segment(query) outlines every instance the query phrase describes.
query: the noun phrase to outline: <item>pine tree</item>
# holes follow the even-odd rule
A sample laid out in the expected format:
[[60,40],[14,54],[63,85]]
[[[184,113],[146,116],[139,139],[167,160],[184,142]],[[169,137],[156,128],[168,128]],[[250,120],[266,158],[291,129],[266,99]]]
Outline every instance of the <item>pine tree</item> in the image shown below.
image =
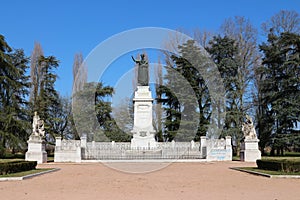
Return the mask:
[[241,64],[239,58],[238,54],[239,52],[234,40],[227,37],[216,36],[209,42],[210,46],[206,49],[210,53],[213,60],[216,64],[218,68],[224,83],[224,87],[226,91],[226,114],[225,123],[222,135],[225,136],[229,135],[237,142],[237,146],[239,146],[239,142],[243,136],[241,130],[243,119],[243,106],[240,101],[240,97],[242,96],[243,86],[239,80],[239,68]]
[[279,36],[277,36],[271,32],[268,36],[268,42],[261,45],[260,48],[264,55],[262,66],[260,69],[262,76],[261,84],[262,100],[261,105],[266,111],[262,113],[266,115],[270,120],[266,122],[266,127],[272,127],[272,131],[268,133],[268,137],[271,138],[272,154],[276,148],[277,153],[283,154],[284,149],[288,146],[292,139],[290,138],[292,130],[296,124],[296,123],[300,121],[300,77],[300,35],[292,33],[283,33]]
[[102,82],[97,83],[93,82],[91,83],[86,83],[80,91],[73,95],[73,115],[77,130],[81,135],[86,134],[89,141],[128,141],[130,140],[130,136],[121,130],[119,128],[114,120],[111,115],[112,111],[111,103],[110,99],[113,92],[113,88],[109,86],[104,86]]
[[45,124],[46,139],[49,141],[54,141],[56,135],[58,135],[58,131],[54,129],[54,125],[55,113],[60,105],[58,92],[55,89],[55,84],[57,77],[54,70],[60,65],[58,65],[59,61],[53,56],[45,57],[44,56],[40,56],[38,64],[41,66],[43,76],[39,78],[43,79],[40,84],[40,89],[35,107],[40,117],[44,120]]
[[28,93],[29,83],[26,74],[28,60],[25,56],[23,50],[17,50],[13,51],[5,41],[4,37],[0,35],[0,104],[0,150],[0,156],[2,156],[5,148],[10,148],[14,152],[15,149],[20,149],[24,148],[24,145],[28,135],[28,131],[29,125],[26,110],[27,102],[25,98]]
[[166,132],[165,136],[170,140],[176,139],[178,141],[184,141],[199,140],[201,136],[206,135],[207,130],[210,119],[210,103],[211,105],[208,89],[202,76],[198,70],[205,62],[205,58],[201,55],[200,50],[195,44],[195,41],[190,40],[178,47],[181,56],[172,55],[171,58],[174,65],[167,68],[167,73],[164,78],[166,82],[166,86],[161,86],[157,93],[162,97],[160,101],[164,104],[164,108],[166,113],[165,126]]

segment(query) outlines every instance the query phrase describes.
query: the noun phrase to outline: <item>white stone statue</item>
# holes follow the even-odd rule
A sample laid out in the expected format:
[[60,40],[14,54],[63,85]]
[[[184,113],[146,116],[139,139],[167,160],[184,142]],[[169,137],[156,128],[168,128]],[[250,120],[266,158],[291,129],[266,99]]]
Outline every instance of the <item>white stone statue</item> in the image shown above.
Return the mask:
[[32,131],[32,135],[36,136],[40,136],[44,137],[45,136],[44,125],[44,121],[40,119],[40,118],[37,114],[37,112],[34,112],[34,114],[32,126],[33,130]]
[[244,138],[247,139],[257,139],[256,131],[255,130],[252,119],[250,116],[246,115],[246,122],[244,122],[242,126],[242,130],[244,134]]
[[39,123],[39,135],[43,137],[45,136],[44,125],[44,120],[40,120]]

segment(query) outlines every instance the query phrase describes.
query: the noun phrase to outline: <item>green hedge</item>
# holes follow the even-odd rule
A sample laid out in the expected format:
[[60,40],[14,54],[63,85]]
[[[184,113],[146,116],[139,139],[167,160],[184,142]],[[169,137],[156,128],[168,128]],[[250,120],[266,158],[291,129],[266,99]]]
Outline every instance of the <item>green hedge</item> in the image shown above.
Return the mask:
[[13,173],[19,172],[32,170],[36,168],[37,164],[37,162],[35,161],[11,161],[13,162],[8,162],[0,163],[0,175],[3,175]]
[[291,172],[300,172],[300,161],[291,160],[283,159],[281,160],[257,160],[256,162],[259,169],[270,170],[274,171]]

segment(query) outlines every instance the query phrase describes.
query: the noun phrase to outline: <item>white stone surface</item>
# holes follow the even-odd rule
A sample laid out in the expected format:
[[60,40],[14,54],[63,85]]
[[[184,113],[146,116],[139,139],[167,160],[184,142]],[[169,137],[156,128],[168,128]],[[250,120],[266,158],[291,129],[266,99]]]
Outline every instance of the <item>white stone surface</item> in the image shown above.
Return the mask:
[[135,94],[133,99],[134,105],[134,122],[133,129],[131,132],[133,133],[133,137],[131,141],[131,148],[134,149],[153,149],[157,147],[157,142],[156,142],[154,137],[155,132],[153,126],[152,108],[153,100],[151,92],[149,86],[137,86],[137,91],[135,91]]
[[157,148],[157,142],[155,140],[153,135],[148,135],[150,136],[139,137],[141,136],[134,136],[131,141],[131,149],[153,149]]
[[47,153],[45,150],[45,142],[42,136],[31,135],[28,141],[27,140],[28,146],[28,150],[25,155],[25,160],[28,161],[36,161],[39,163],[46,163],[47,161]]
[[56,142],[54,158],[54,162],[81,162],[81,141],[79,140],[62,140],[61,137],[56,137]]
[[223,139],[208,139],[207,137],[203,136],[201,137],[200,138],[200,153],[202,158],[206,158],[208,162],[209,161],[231,161],[232,159],[232,151],[231,138],[230,136],[226,136],[226,139],[222,138]]
[[256,162],[257,159],[261,159],[261,153],[259,149],[258,144],[259,140],[257,139],[253,139],[247,138],[241,143],[241,147],[240,156],[241,161],[250,162]]

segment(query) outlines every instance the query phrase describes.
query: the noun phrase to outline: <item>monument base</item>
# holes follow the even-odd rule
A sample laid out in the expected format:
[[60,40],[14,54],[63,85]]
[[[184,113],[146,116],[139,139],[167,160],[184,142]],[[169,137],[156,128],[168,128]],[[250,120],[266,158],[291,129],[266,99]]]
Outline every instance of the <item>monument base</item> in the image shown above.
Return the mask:
[[155,141],[154,134],[155,132],[152,123],[152,111],[153,101],[151,92],[149,86],[137,86],[137,90],[135,92],[133,100],[134,106],[134,124],[133,129],[131,132],[133,133],[133,137],[131,141],[131,149],[134,150],[136,149],[141,150],[152,150],[156,148],[157,148],[157,142]]
[[47,161],[47,153],[45,150],[45,143],[44,139],[40,136],[37,136],[31,135],[28,141],[27,140],[28,146],[28,150],[25,155],[25,160],[28,161],[37,161],[37,163],[46,163]]
[[246,138],[241,144],[240,159],[241,161],[250,162],[256,162],[256,160],[261,159],[261,153],[259,149],[258,144],[259,140],[257,139],[252,139]]
[[145,136],[141,137],[143,136],[135,136],[135,134],[131,141],[131,149],[139,149],[148,150],[157,148],[157,143],[154,138],[154,135],[150,134],[152,135]]

